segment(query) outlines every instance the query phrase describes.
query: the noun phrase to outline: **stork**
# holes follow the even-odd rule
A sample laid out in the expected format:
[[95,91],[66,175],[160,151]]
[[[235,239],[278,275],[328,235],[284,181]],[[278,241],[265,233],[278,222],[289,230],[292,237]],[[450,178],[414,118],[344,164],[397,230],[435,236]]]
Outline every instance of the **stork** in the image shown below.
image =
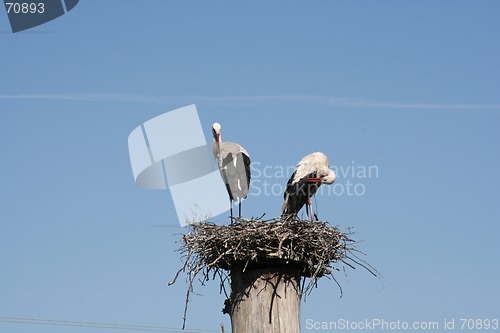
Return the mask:
[[296,216],[302,207],[306,204],[306,214],[308,214],[312,222],[313,216],[311,197],[314,196],[321,184],[325,184],[330,185],[336,180],[336,175],[334,171],[330,169],[329,161],[326,155],[320,152],[316,152],[302,158],[297,165],[296,169],[288,181],[286,189],[284,193],[284,202],[282,208],[282,217],[292,217]]
[[215,122],[212,126],[212,130],[214,139],[213,148],[213,153],[218,165],[219,170],[229,195],[230,205],[231,223],[233,222],[232,201],[238,203],[239,209],[239,217],[241,217],[241,201],[248,195],[251,176],[250,169],[250,158],[248,152],[239,144],[231,142],[222,142],[221,135],[221,125]]

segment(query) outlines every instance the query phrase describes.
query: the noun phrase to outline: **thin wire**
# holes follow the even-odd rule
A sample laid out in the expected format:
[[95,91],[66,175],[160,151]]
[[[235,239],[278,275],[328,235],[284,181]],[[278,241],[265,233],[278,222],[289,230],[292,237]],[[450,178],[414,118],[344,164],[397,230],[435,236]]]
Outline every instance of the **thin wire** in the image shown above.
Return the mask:
[[207,332],[218,332],[218,330],[208,329],[196,329],[180,330],[179,328],[175,328],[159,326],[135,325],[114,323],[94,322],[78,321],[62,320],[58,320],[38,318],[8,317],[0,316],[0,323],[7,323],[28,324],[43,325],[66,326],[95,328],[114,329],[118,329],[136,331],[168,332],[198,333]]

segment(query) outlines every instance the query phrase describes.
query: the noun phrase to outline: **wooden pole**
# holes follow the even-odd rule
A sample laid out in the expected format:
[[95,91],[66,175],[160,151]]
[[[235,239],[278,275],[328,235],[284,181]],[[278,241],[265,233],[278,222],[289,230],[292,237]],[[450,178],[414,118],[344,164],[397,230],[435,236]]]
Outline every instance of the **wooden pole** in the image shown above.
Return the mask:
[[226,305],[225,311],[231,315],[232,333],[300,333],[300,275],[296,269],[284,268],[262,269],[247,269],[244,273],[241,268],[232,268],[231,273],[231,294],[230,301]]

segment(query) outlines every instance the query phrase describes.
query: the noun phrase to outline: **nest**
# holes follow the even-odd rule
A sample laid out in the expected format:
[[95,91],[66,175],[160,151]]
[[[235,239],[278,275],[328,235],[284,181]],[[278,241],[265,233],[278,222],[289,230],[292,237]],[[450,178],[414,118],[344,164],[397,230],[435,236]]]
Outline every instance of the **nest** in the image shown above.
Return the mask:
[[193,288],[194,281],[198,278],[202,285],[211,279],[220,278],[221,291],[229,298],[226,291],[226,286],[230,278],[229,270],[240,269],[244,271],[249,269],[266,268],[279,269],[283,268],[296,270],[302,278],[300,294],[308,294],[317,283],[318,279],[324,276],[332,278],[340,289],[342,296],[342,288],[335,278],[334,272],[346,266],[354,269],[357,265],[363,267],[376,276],[376,270],[358,257],[355,253],[362,253],[354,247],[357,243],[349,237],[353,234],[350,229],[343,231],[323,221],[304,221],[297,218],[277,218],[268,220],[236,218],[234,223],[230,225],[216,225],[212,223],[205,223],[192,225],[190,231],[181,238],[182,245],[179,250],[183,257],[183,265],[169,285],[173,284],[181,272],[186,272],[189,285],[186,297],[186,304],[184,316],[185,322],[188,301]]

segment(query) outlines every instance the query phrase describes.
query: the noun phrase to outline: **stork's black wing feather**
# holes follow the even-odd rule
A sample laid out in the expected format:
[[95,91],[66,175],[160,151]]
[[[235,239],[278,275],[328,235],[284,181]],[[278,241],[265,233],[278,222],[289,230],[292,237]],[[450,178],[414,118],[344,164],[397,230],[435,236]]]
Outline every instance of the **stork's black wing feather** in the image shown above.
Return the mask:
[[308,183],[306,178],[315,178],[317,173],[311,173],[302,178],[292,185],[292,183],[296,173],[294,172],[288,182],[287,187],[284,194],[286,205],[283,210],[283,215],[289,215],[291,214],[296,215],[301,209],[308,201],[311,196],[315,194],[319,185],[318,183]]
[[[251,171],[250,165],[251,163],[249,156],[243,153],[243,155],[242,153],[245,168],[247,180],[247,184],[249,190],[250,189]],[[246,199],[246,196],[245,197]]]
[[232,153],[228,153],[226,157],[222,161],[222,167],[220,171],[230,198],[231,200],[236,201],[247,197],[251,175],[250,172],[250,159],[246,154],[240,153],[235,155]]

